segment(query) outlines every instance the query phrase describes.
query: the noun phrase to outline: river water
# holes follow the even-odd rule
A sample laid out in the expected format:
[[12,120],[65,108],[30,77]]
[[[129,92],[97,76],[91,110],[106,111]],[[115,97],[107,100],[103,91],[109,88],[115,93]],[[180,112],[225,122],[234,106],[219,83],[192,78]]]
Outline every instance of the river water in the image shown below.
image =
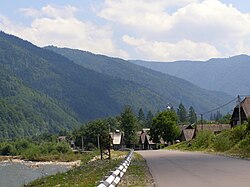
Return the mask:
[[65,172],[69,170],[71,168],[67,165],[53,164],[35,164],[31,162],[19,162],[21,163],[15,162],[0,162],[0,187],[22,187],[23,185],[42,177],[55,174],[59,172]]

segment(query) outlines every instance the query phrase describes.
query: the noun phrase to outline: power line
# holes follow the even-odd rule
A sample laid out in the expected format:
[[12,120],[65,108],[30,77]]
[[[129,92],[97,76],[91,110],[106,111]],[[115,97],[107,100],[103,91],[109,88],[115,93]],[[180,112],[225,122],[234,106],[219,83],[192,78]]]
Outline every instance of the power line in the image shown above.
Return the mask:
[[210,112],[216,111],[220,109],[233,102],[237,101],[237,97],[235,98],[232,100],[231,100],[228,102],[216,108],[202,113],[203,114],[212,113]]

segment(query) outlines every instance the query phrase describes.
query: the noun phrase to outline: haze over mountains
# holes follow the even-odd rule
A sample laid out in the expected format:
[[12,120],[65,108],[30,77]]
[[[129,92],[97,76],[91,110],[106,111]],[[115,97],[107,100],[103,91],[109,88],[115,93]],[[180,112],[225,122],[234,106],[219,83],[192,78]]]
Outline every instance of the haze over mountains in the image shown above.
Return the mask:
[[57,133],[63,129],[72,129],[81,123],[94,119],[117,115],[125,105],[131,105],[136,112],[142,107],[145,111],[150,110],[155,111],[164,109],[168,104],[176,108],[181,101],[187,107],[192,105],[197,112],[203,112],[214,108],[233,98],[229,95],[221,92],[209,91],[198,87],[182,79],[145,68],[118,58],[112,58],[83,51],[68,49],[62,49],[54,47],[40,48],[28,42],[14,36],[0,32],[0,87],[1,91],[0,98],[0,138],[9,138],[19,136],[25,136],[44,132]]
[[225,92],[231,95],[250,95],[250,83],[249,85],[250,77],[250,56],[246,55],[239,55],[228,58],[219,58],[211,59],[207,61],[187,61],[165,62],[152,62],[136,60],[131,62],[138,65],[149,68],[154,70],[172,75],[186,80],[191,82],[199,87],[211,90],[215,90]]

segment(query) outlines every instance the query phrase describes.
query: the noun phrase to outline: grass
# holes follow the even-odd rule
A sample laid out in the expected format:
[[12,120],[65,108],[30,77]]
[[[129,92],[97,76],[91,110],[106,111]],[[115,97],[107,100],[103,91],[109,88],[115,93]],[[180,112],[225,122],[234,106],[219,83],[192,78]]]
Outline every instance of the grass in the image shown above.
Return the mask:
[[[98,158],[94,160],[89,162],[85,162],[85,164],[81,166],[71,170],[65,173],[59,173],[55,175],[42,178],[35,181],[27,185],[27,186],[31,187],[35,186],[42,187],[49,187],[53,186],[62,187],[72,187],[76,186],[83,187],[90,187],[97,186],[98,182],[110,171],[114,169],[124,158],[127,153],[128,152],[112,152],[111,155],[112,155],[111,160],[102,160],[98,159]],[[86,159],[85,161],[90,160]]]
[[127,171],[123,177],[118,187],[125,187],[129,186],[134,187],[149,187],[153,186],[153,180],[151,175],[149,172],[146,162],[141,155],[135,152],[134,153],[134,154],[130,165]]
[[231,156],[235,156],[243,158],[250,158],[250,134],[248,130],[246,125],[241,125],[229,130],[222,131],[222,132],[216,135],[212,134],[211,132],[205,131],[201,133],[198,133],[197,137],[194,139],[188,142],[182,142],[165,148],[168,149],[180,150],[197,151],[204,151],[204,152],[220,154]]

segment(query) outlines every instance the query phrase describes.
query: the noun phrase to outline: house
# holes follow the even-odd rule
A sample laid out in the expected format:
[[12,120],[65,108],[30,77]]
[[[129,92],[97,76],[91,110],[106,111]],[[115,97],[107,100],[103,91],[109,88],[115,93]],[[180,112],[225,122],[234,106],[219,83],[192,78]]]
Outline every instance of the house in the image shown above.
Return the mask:
[[195,135],[195,128],[191,125],[184,125],[181,127],[181,131],[180,140],[183,141],[189,141],[193,139]]
[[231,129],[231,125],[229,124],[197,124],[196,127],[196,133],[197,133],[201,131],[206,130],[213,132],[215,134],[219,133],[223,130]]
[[112,139],[112,148],[115,150],[117,150],[125,147],[124,142],[124,133],[119,131],[120,130],[115,130],[115,132],[111,132],[110,135]]
[[[245,97],[245,98],[240,104],[240,110],[241,122],[247,121],[247,120],[250,116],[250,97]],[[234,127],[239,124],[239,105],[238,105],[234,108],[230,123],[232,127]]]
[[156,143],[153,142],[150,138],[150,137],[149,133],[150,129],[142,129],[142,131],[140,132],[138,132],[139,138],[139,143],[140,147],[139,145],[140,148],[138,149],[147,150],[152,149],[156,149]]

